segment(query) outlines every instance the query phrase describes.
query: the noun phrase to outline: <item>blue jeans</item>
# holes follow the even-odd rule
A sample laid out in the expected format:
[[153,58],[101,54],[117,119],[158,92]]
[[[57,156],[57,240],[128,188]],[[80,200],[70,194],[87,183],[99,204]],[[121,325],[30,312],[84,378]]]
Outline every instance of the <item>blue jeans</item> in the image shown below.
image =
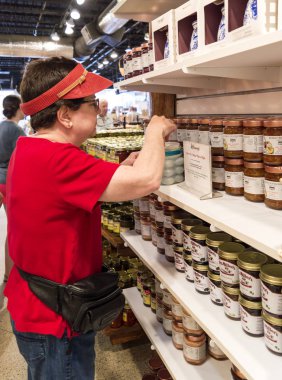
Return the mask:
[[28,380],[94,380],[94,366],[95,354],[94,347],[95,333],[89,333],[68,339],[66,334],[60,339],[50,335],[44,335],[33,333],[26,333],[18,332],[15,328],[14,322],[12,320],[12,326],[17,342],[18,348],[28,365]]

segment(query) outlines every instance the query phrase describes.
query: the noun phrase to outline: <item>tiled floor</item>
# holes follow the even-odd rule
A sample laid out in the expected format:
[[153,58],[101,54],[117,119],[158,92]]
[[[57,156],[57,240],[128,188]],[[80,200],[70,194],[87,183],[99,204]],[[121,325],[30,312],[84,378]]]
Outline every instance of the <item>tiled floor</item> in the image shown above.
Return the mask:
[[[99,333],[96,340],[96,380],[141,380],[143,374],[147,372],[147,362],[151,355],[150,344],[147,339],[122,345],[112,346],[108,338],[101,333]],[[9,315],[5,306],[5,301],[3,297],[4,256],[4,243],[6,232],[6,219],[3,207],[0,210],[0,380],[27,380],[25,363],[18,351],[15,339],[12,333],[9,319]],[[62,379],[53,379],[56,380],[64,380]],[[82,379],[74,379],[77,380],[84,380]]]

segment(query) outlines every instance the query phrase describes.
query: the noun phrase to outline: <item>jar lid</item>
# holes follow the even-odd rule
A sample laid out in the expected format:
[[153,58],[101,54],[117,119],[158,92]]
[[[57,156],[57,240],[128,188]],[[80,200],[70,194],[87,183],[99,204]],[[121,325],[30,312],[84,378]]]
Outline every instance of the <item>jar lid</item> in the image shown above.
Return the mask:
[[226,286],[222,284],[222,288],[223,292],[228,294],[231,295],[239,295],[240,293],[240,289],[238,288],[233,288]]
[[198,271],[207,272],[208,270],[208,265],[198,264],[197,265],[194,261],[192,265],[193,267],[193,269]]
[[230,166],[234,165],[235,166],[242,165],[244,164],[244,160],[242,159],[225,159],[225,164],[228,165],[232,165]]
[[239,253],[242,253],[245,249],[245,248],[242,244],[234,242],[225,242],[218,246],[218,252],[219,256],[225,259],[236,260],[238,257]]
[[241,126],[243,125],[242,120],[236,119],[232,120],[226,120],[224,123],[225,126]]
[[243,121],[243,126],[246,127],[263,127],[263,120],[253,119],[247,119]]
[[141,46],[139,47],[134,47],[132,50],[133,53],[139,51],[141,51]]
[[209,124],[215,126],[223,126],[223,120],[221,119],[211,119]]
[[247,270],[260,270],[261,266],[267,263],[268,258],[267,257],[267,256],[262,253],[254,251],[247,251],[240,253],[238,256],[238,261],[237,263],[240,268]]
[[265,172],[269,173],[278,174],[282,174],[282,166],[269,166],[265,165]]
[[264,164],[262,162],[258,162],[254,163],[255,162],[250,162],[244,161],[244,166],[245,168],[256,169],[262,169],[264,168]]
[[224,156],[212,156],[212,162],[224,162],[225,161]]
[[172,329],[173,327],[176,331],[180,332],[183,332],[184,331],[183,328],[183,323],[178,321],[174,320],[172,324]]
[[182,253],[183,251],[183,246],[179,246],[173,245],[173,250],[178,253]]
[[181,224],[182,220],[189,218],[190,214],[187,212],[183,210],[181,210],[173,212],[171,220],[172,225],[173,224]]
[[210,231],[210,228],[206,226],[198,225],[200,226],[195,226],[190,229],[190,238],[193,238],[199,240],[205,240],[207,235]]
[[282,327],[282,318],[276,318],[270,315],[264,310],[262,312],[262,316],[265,321],[275,326]]
[[271,120],[265,120],[263,124],[265,125],[263,126],[267,128],[270,127],[282,127],[282,119],[273,119]]
[[178,150],[173,150],[165,151],[165,156],[167,157],[181,154],[182,152],[182,150],[180,149],[176,149]]
[[195,118],[191,118],[190,121],[191,124],[198,124],[198,119]]
[[212,273],[209,269],[208,274],[208,278],[215,281],[221,281],[220,275],[218,274]]
[[210,123],[210,119],[204,119],[206,118],[202,119],[198,119],[199,126],[200,125],[209,125]]
[[166,211],[176,211],[178,208],[179,207],[167,201],[166,201],[164,202],[163,203],[163,209]]
[[262,303],[260,302],[255,302],[247,300],[240,295],[239,296],[239,303],[243,306],[249,309],[256,310],[261,310],[262,308]]
[[221,244],[225,242],[230,242],[232,241],[232,237],[228,234],[224,232],[212,232],[208,234],[206,238],[206,244],[213,247],[217,247]]
[[275,285],[282,286],[282,265],[280,264],[267,264],[261,267],[260,278],[261,280],[271,284],[271,285]]
[[202,225],[203,223],[203,221],[199,219],[196,219],[190,218],[188,219],[183,219],[181,225],[182,230],[185,231],[190,231],[190,229],[194,226]]
[[158,355],[154,355],[151,359],[149,359],[148,363],[151,370],[156,371],[165,366],[164,365],[164,364],[161,359]]

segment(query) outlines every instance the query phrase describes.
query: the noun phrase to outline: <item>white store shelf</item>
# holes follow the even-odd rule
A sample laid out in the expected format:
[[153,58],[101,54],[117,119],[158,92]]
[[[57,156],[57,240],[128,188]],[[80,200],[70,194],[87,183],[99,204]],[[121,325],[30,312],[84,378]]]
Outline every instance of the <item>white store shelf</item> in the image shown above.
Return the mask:
[[244,374],[248,380],[272,380],[281,378],[281,357],[272,353],[266,348],[263,337],[259,338],[251,337],[244,333],[241,327],[240,321],[233,321],[226,317],[222,307],[213,304],[210,299],[209,295],[202,295],[196,292],[193,285],[186,280],[184,274],[177,272],[173,264],[169,263],[163,255],[159,254],[151,242],[145,241],[138,235],[134,231],[129,231],[121,236],[127,244],[139,257],[144,263],[160,280],[169,290],[174,296],[191,314],[198,322],[207,333],[219,346],[229,358]]
[[282,262],[282,211],[268,209],[264,204],[249,202],[242,197],[230,196],[224,193],[223,197],[206,200],[200,200],[194,195],[176,185],[162,186],[156,193],[163,199],[171,202],[222,230],[243,241],[255,248]]
[[189,379],[194,380],[226,380],[231,378],[230,369],[232,364],[228,361],[218,361],[209,357],[205,363],[199,366],[191,365],[185,361],[182,350],[177,350],[172,343],[172,338],[164,333],[162,326],[162,324],[157,321],[156,316],[151,310],[143,305],[142,300],[137,288],[124,289],[124,294],[136,317],[150,340],[155,347],[159,355],[165,364],[167,368],[175,380],[185,380]]

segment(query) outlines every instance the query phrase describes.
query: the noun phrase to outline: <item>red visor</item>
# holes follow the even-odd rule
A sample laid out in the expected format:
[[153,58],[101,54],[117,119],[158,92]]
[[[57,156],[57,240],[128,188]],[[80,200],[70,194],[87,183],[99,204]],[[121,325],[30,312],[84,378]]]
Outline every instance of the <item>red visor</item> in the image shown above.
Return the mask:
[[21,109],[25,115],[32,115],[46,108],[60,99],[74,99],[87,97],[107,88],[112,85],[113,82],[101,76],[89,72],[79,63],[67,76],[54,86],[39,96],[25,103],[21,104]]

